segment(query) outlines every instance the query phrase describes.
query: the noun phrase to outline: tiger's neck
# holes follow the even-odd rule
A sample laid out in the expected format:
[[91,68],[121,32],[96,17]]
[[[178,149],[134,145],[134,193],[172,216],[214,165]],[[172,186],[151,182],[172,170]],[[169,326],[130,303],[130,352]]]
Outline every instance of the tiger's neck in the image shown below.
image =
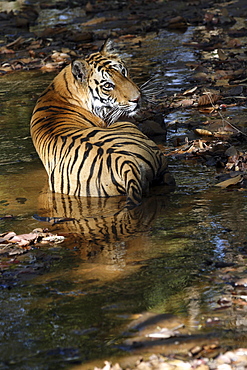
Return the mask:
[[49,86],[39,98],[33,113],[31,123],[31,131],[34,132],[38,128],[42,128],[49,131],[49,135],[53,134],[57,135],[64,134],[65,126],[60,124],[62,122],[66,122],[66,130],[71,132],[71,130],[85,129],[91,127],[108,127],[105,121],[90,111],[90,98],[86,87],[79,83],[75,80],[71,83],[72,74],[70,70],[71,66],[66,66],[55,78]]
[[32,115],[31,124],[31,133],[34,144],[45,138],[56,141],[58,137],[75,135],[83,130],[94,127],[98,127],[102,128],[107,127],[106,122],[89,111],[86,105],[75,99],[75,94],[67,97],[62,88],[59,92],[59,85],[52,83],[44,93],[40,97],[38,100]]
[[[71,70],[71,65],[68,65],[55,77],[53,81],[45,92],[44,94],[53,100],[61,102],[66,103],[66,105],[71,104],[71,105],[80,107],[90,112],[91,110],[90,97],[86,83],[83,84],[77,81],[73,76]],[[73,81],[70,80],[73,79]]]

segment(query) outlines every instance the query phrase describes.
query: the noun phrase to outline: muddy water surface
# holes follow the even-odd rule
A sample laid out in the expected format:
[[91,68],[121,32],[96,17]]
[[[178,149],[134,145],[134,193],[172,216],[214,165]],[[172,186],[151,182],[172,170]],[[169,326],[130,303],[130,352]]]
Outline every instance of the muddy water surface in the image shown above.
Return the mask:
[[[0,148],[0,215],[11,214],[16,218],[0,220],[0,232],[12,230],[18,233],[29,232],[37,227],[47,227],[54,232],[66,235],[65,243],[42,246],[12,260],[3,260],[3,276],[0,294],[2,303],[0,320],[1,352],[0,366],[4,369],[47,369],[70,368],[81,362],[88,368],[92,368],[91,360],[102,365],[103,360],[147,352],[180,353],[185,356],[195,344],[217,343],[223,348],[246,346],[246,319],[245,288],[235,288],[234,282],[245,277],[247,216],[246,192],[229,192],[213,187],[215,180],[215,170],[196,163],[170,159],[171,170],[177,180],[177,187],[174,193],[164,194],[163,189],[157,189],[139,208],[128,213],[123,210],[124,199],[88,200],[49,194],[46,188],[46,174],[34,150],[29,133],[29,118],[38,95],[47,85],[54,75],[25,72],[1,77]],[[158,36],[152,35],[151,46],[149,39],[143,40],[141,49],[125,44],[125,58],[140,81],[152,74],[160,78],[168,95],[186,88],[189,73],[185,63],[194,59],[194,55],[180,45],[189,36],[190,28],[184,35],[166,32]],[[173,328],[182,324],[177,336],[157,341],[148,339],[139,328],[140,320],[147,334],[159,326]],[[32,219],[34,214],[52,217],[73,217],[75,221],[54,225]],[[165,119],[195,119],[187,114],[178,113]],[[167,136],[172,139],[174,132],[172,127]],[[146,63],[147,54],[150,61],[150,70]],[[145,71],[138,69],[145,64]]]

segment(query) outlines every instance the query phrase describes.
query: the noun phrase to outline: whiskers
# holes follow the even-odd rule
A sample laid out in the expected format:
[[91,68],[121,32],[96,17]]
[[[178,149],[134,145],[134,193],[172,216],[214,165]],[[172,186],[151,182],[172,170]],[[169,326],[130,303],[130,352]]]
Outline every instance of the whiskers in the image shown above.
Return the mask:
[[143,84],[142,84],[140,88],[143,101],[149,103],[153,104],[157,103],[157,96],[162,94],[164,91],[163,87],[158,86],[158,82],[155,78],[151,78]]
[[111,125],[119,119],[125,112],[121,109],[118,108],[120,107],[113,107],[105,114],[104,119],[104,120],[107,124],[107,126],[109,126]]
[[120,119],[118,118],[125,117],[132,117],[140,110],[138,109],[134,109],[128,105],[121,104],[121,105],[114,107],[110,108],[107,112],[104,113],[104,117],[103,118],[107,125],[108,126],[112,125],[114,123]]

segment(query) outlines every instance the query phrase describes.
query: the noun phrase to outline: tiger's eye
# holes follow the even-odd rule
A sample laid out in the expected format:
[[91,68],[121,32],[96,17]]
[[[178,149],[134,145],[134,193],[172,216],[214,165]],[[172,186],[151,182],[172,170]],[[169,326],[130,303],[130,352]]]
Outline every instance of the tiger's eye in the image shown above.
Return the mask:
[[113,83],[107,82],[105,84],[104,82],[103,88],[107,90],[111,90],[114,89],[115,85]]
[[128,73],[126,68],[124,66],[122,69],[122,75],[125,77],[127,77]]

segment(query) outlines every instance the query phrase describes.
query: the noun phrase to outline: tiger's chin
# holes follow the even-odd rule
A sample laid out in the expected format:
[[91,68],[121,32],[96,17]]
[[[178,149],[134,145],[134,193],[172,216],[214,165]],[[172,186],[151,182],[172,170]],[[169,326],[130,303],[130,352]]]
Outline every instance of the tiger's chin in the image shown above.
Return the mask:
[[132,118],[137,115],[140,110],[139,106],[134,108],[131,108],[131,110],[124,108],[126,109],[119,109],[119,106],[115,108],[109,107],[105,107],[100,111],[97,112],[97,115],[107,123],[107,127],[118,121],[122,121],[128,119],[128,118]]
[[140,111],[139,107],[138,109],[135,110],[127,114],[127,117],[135,117]]

